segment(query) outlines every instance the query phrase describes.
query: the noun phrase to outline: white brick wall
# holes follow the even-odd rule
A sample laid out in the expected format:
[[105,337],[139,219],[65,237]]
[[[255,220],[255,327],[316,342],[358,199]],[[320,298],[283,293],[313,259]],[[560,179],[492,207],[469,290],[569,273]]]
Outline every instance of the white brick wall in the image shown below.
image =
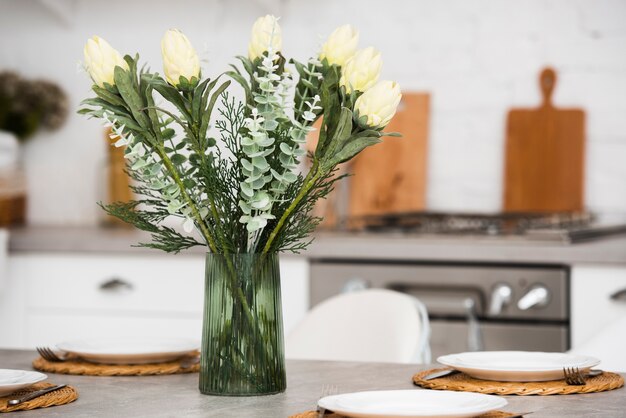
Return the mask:
[[[536,76],[544,65],[556,66],[560,77],[554,101],[560,106],[588,109],[587,205],[593,211],[626,212],[626,1],[620,0],[341,0],[279,0],[273,2],[201,0],[175,2],[159,0],[147,1],[110,0],[106,2],[77,0],[68,25],[52,15],[36,0],[0,1],[0,67],[18,68],[29,76],[48,76],[60,82],[70,93],[74,107],[88,94],[89,81],[75,70],[85,38],[97,32],[122,51],[138,51],[156,69],[160,69],[159,40],[166,28],[177,27],[185,31],[205,57],[205,74],[214,74],[222,70],[234,54],[245,53],[250,24],[260,14],[271,12],[282,16],[286,54],[302,58],[315,51],[322,38],[337,25],[349,22],[360,28],[362,46],[373,45],[384,51],[384,78],[397,79],[405,90],[427,90],[433,94],[429,159],[428,206],[435,210],[496,211],[501,207],[504,121],[507,108],[536,106],[540,99]],[[26,148],[26,162],[31,182],[31,221],[35,223],[95,223],[100,213],[94,202],[102,197],[100,182],[105,149],[98,124],[75,115],[61,132],[36,138]]]

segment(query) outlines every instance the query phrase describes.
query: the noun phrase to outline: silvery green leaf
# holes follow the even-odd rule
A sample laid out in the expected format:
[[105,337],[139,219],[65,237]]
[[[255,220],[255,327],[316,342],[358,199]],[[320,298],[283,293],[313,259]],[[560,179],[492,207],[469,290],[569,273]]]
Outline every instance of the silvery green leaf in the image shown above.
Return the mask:
[[154,162],[150,167],[150,174],[154,176],[161,172],[162,168],[161,163],[157,162]]
[[253,164],[248,160],[244,158],[243,157],[240,161],[243,168],[251,172],[253,171]]
[[252,218],[247,222],[247,223],[246,227],[248,232],[254,232],[257,230],[261,229],[266,226],[267,222],[267,220],[257,216]]
[[257,192],[256,194],[255,192],[254,200],[250,203],[252,208],[258,210],[263,209],[269,205],[271,201],[270,197],[269,196],[266,192]]
[[115,147],[117,148],[128,145],[129,143],[128,139],[127,139],[124,137],[120,137],[114,144]]
[[255,144],[255,143],[251,138],[247,137],[242,137],[241,140],[241,145],[244,146],[251,146]]
[[164,190],[165,193],[172,194],[178,191],[179,191],[178,186],[174,183],[170,183]]
[[264,126],[267,131],[274,131],[278,126],[278,122],[277,122],[273,120],[268,120],[265,122],[265,126]]
[[275,141],[274,138],[266,136],[263,138],[262,138],[257,141],[257,145],[261,147],[266,147],[271,146],[274,142]]
[[255,181],[263,176],[264,172],[259,170],[260,169],[255,168],[252,172],[249,173],[244,181],[245,182],[250,185],[254,183]]
[[168,184],[160,180],[156,180],[151,183],[150,183],[149,187],[154,190],[160,190],[166,187],[167,185]]
[[138,170],[148,165],[149,163],[146,159],[140,158],[136,160],[131,167],[132,170]]
[[291,183],[295,182],[297,179],[297,175],[296,175],[290,171],[285,171],[287,172],[283,173],[283,177],[286,182]]
[[266,183],[265,179],[262,177],[252,182],[251,187],[256,190],[258,190],[262,188]]
[[187,217],[183,223],[183,230],[187,233],[191,233],[193,230],[195,226],[193,219]]
[[273,177],[277,180],[282,181],[282,175],[275,170],[273,169],[270,170],[270,171]]
[[253,197],[254,193],[253,189],[252,188],[248,183],[244,182],[240,183],[240,188],[242,192],[242,194],[250,198]]
[[264,157],[258,156],[260,157],[253,157],[251,163],[256,167],[262,170],[265,170],[269,168],[269,165]]
[[250,213],[251,215],[251,208],[249,204],[242,200],[241,199],[238,203],[239,206],[244,213],[249,215]]
[[199,210],[200,215],[203,219],[207,217],[209,213],[209,212],[208,208],[204,207],[201,207]]
[[285,154],[288,155],[292,155],[293,153],[292,149],[291,148],[287,143],[283,142],[279,145],[281,151]]
[[185,206],[185,204],[177,200],[173,200],[171,201],[170,201],[167,207],[168,211],[170,214],[174,214],[178,212],[179,210]]
[[283,167],[286,167],[287,165],[291,165],[293,160],[292,156],[284,154],[280,154],[279,157],[279,159]]
[[298,142],[302,141],[306,139],[306,133],[304,130],[298,129],[292,129],[290,132],[290,136],[294,141]]

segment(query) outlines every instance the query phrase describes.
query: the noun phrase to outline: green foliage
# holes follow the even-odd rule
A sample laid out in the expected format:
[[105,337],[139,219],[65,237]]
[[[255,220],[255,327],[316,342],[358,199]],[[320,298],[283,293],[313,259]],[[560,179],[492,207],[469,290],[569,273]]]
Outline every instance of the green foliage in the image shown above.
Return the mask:
[[[378,142],[384,133],[360,125],[358,115],[353,115],[355,95],[348,95],[338,86],[340,69],[312,59],[306,65],[292,61],[298,75],[297,81],[285,70],[286,60],[278,53],[271,53],[252,61],[239,56],[240,65],[225,73],[230,79],[182,80],[178,86],[171,85],[158,74],[137,69],[138,57],[125,56],[129,71],[117,66],[114,72],[115,86],[93,87],[95,97],[84,100],[79,113],[104,120],[121,139],[114,145],[125,146],[128,168],[138,200],[102,206],[106,212],[151,234],[152,242],[139,245],[176,253],[196,245],[206,245],[212,253],[228,253],[302,251],[310,242],[309,236],[321,220],[311,214],[316,201],[326,197],[337,180],[337,165],[349,160],[365,148]],[[315,120],[322,115],[323,119],[317,150],[308,157],[310,170],[305,174],[300,173],[300,164],[305,155],[304,144]],[[244,90],[246,99],[243,103],[231,97],[228,91],[232,79]],[[164,225],[165,218],[179,217],[186,233]],[[173,106],[166,109],[158,105],[161,97]]]

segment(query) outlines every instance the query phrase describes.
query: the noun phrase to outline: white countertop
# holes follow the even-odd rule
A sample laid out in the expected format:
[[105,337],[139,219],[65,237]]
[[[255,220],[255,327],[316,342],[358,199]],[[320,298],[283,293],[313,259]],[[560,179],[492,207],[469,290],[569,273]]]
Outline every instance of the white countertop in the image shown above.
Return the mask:
[[[483,237],[422,237],[386,234],[355,234],[319,233],[310,248],[300,255],[311,259],[394,260],[425,262],[473,262],[537,264],[607,264],[626,265],[626,237],[616,237],[575,244],[502,239]],[[101,228],[95,227],[29,227],[11,230],[9,242],[9,252],[77,252],[126,253],[154,251],[150,249],[130,247],[141,241],[149,241],[149,235],[132,229]],[[186,252],[192,254],[202,254],[206,251],[204,247],[194,247]]]

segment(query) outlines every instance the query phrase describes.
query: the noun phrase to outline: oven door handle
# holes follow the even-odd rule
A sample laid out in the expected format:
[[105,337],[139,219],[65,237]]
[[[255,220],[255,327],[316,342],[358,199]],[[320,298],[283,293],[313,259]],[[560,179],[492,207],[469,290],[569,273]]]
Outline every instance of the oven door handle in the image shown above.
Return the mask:
[[626,287],[615,292],[610,295],[610,300],[618,302],[626,302]]

